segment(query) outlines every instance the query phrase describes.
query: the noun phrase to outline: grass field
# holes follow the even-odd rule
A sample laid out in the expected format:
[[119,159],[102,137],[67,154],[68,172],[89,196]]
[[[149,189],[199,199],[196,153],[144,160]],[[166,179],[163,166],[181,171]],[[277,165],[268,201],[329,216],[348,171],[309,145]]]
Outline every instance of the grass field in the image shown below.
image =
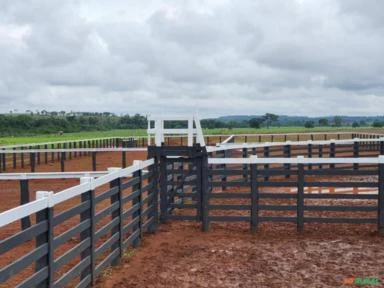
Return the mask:
[[[5,145],[10,145],[34,143],[50,142],[59,141],[75,140],[96,138],[111,137],[146,136],[146,129],[133,129],[131,130],[120,130],[98,131],[71,133],[65,133],[64,135],[50,134],[20,137],[0,137],[0,146]],[[240,134],[257,134],[280,133],[290,133],[333,132],[354,131],[359,132],[384,133],[384,129],[373,128],[369,127],[362,128],[340,127],[322,127],[308,128],[291,126],[293,127],[276,127],[256,129],[252,128],[236,128],[230,129],[226,128],[214,129],[204,129],[204,135],[216,135],[223,134],[221,135]]]

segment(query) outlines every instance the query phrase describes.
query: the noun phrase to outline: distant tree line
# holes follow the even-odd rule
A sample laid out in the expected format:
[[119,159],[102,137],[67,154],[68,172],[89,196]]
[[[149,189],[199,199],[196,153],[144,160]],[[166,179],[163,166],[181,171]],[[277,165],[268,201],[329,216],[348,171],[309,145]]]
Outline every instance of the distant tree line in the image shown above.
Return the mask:
[[83,113],[78,115],[63,113],[56,115],[51,113],[47,114],[40,114],[34,113],[32,114],[0,114],[0,136],[7,136],[46,134],[58,133],[60,131],[67,133],[71,132],[92,131],[98,131],[116,129],[143,129],[147,127],[147,118],[139,114],[119,116],[109,113]]
[[[12,111],[8,114],[0,114],[0,136],[8,136],[48,134],[63,132],[65,133],[87,131],[98,131],[116,129],[147,129],[147,118],[139,114],[119,116],[110,112],[91,113],[93,112],[75,112],[55,111],[49,112],[45,110],[32,112],[28,110],[26,113],[19,113]],[[235,120],[225,121],[221,119],[205,119],[201,120],[202,127],[207,129],[224,128],[245,128],[249,127],[257,129],[264,127],[268,128],[274,126],[300,126],[308,128],[333,126],[332,127],[350,126],[354,127],[369,126],[380,128],[384,127],[384,121],[378,118],[371,122],[367,122],[362,120],[351,122],[351,119],[346,120],[341,116],[318,118],[310,118],[306,117],[304,121],[300,121],[296,120],[292,121],[287,120],[287,116],[281,116],[267,112],[265,115],[254,117],[248,120]],[[172,121],[165,123],[166,128],[186,128],[186,121]]]

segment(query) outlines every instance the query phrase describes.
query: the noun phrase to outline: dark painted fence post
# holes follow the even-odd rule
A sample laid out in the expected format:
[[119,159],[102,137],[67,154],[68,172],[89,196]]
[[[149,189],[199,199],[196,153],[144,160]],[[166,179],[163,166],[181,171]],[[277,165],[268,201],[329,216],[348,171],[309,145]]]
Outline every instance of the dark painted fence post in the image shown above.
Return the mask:
[[160,160],[160,223],[166,223],[168,216],[167,193],[167,183],[166,162],[166,157],[161,155]]
[[[323,156],[323,145],[321,144],[319,144],[318,149],[318,158],[322,158]],[[319,169],[322,169],[322,165],[320,163],[318,166]]]
[[[258,216],[259,208],[258,210],[259,195],[259,191],[257,181],[257,164],[252,163],[251,166],[251,217],[251,221],[250,225],[251,231],[252,233],[256,233],[258,229]],[[257,159],[257,155],[254,155],[250,157],[251,161]]]
[[[15,152],[12,154],[13,164],[13,169],[16,169],[17,163],[16,158],[17,154]],[[16,148],[13,148],[13,150],[16,150]]]
[[[291,145],[289,144],[285,145],[284,144],[283,150],[283,154],[285,158],[291,158]],[[287,173],[285,174],[285,178],[289,178],[290,177],[290,173],[289,173],[291,168],[291,164],[284,164],[284,169]]]
[[60,162],[60,166],[61,172],[64,172],[65,170],[65,156],[66,158],[65,152],[61,152]]
[[[269,148],[269,146],[265,146],[264,149],[264,158],[269,158],[270,153]],[[269,170],[269,164],[265,164],[264,166],[264,170]],[[264,181],[268,181],[269,180],[269,176],[265,176],[264,179]]]
[[[29,189],[29,183],[28,179],[24,179],[20,180],[20,205],[22,205],[30,202]],[[21,219],[21,229],[23,230],[29,228],[31,225],[30,217],[28,216],[27,216]]]
[[[90,246],[86,249],[80,254],[81,260],[86,259],[84,258],[90,257],[90,264],[87,268],[83,270],[80,276],[81,281],[85,279],[90,275],[90,282],[92,286],[95,282],[95,277],[94,273],[95,269],[95,237],[94,239],[95,231],[95,225],[94,221],[95,213],[95,203],[94,199],[95,197],[94,190],[91,190],[91,184],[89,190],[81,194],[81,202],[90,202],[89,208],[80,214],[80,222],[89,220],[90,224],[89,228],[80,233],[80,241],[83,241],[88,238],[90,239]],[[81,177],[80,180],[80,184],[89,183],[92,181],[92,177]]]
[[[308,144],[307,148],[308,152],[308,158],[312,158],[313,156],[313,147],[312,143],[309,143],[314,140],[311,139]],[[308,167],[309,170],[313,169],[312,168],[312,164],[309,164]],[[313,136],[312,134],[311,136]]]
[[[48,164],[48,152],[45,152],[44,155],[44,163],[47,164]],[[46,150],[48,149],[48,145],[46,143],[44,146],[45,151]]]
[[[353,156],[354,158],[358,158],[359,156],[359,149],[360,151],[359,147],[360,146],[359,144],[359,140],[358,142],[356,138],[353,145]],[[359,168],[359,164],[358,163],[354,163],[353,165],[353,169],[356,170],[360,169]]]
[[384,155],[384,139],[382,138],[380,138],[380,155]]
[[[120,227],[122,219],[121,220],[121,215],[122,211],[120,211],[121,205],[121,194],[120,192],[121,180],[122,179],[118,178],[110,182],[110,189],[117,187],[118,190],[119,188],[119,192],[115,194],[110,197],[110,202],[112,206],[116,203],[120,204],[119,205],[119,208],[112,212],[111,218],[111,222],[115,220],[115,218],[119,218],[119,225],[117,225],[111,229],[110,237],[111,236],[112,237],[115,233],[119,233],[119,240],[120,241],[116,241],[113,245],[112,244],[110,250],[112,253],[115,249],[120,247],[120,244],[123,240],[123,236],[120,232]],[[118,257],[110,264],[113,265],[118,265],[120,261],[120,257]],[[118,169],[110,168],[108,168],[108,172],[111,173],[118,171]],[[120,255],[122,255],[123,251],[120,251]]]
[[[54,265],[53,256],[54,258],[53,251],[53,207],[49,207],[36,213],[36,223],[47,221],[48,227],[47,231],[37,236],[35,243],[36,248],[47,245],[47,253],[40,258],[36,260],[35,265],[35,272],[38,272],[43,269],[47,268],[48,272],[48,277],[37,287],[53,287],[54,278],[53,271],[53,263]],[[38,191],[36,194],[36,198],[37,200],[50,197],[54,192]]]
[[[41,163],[41,153],[38,151],[37,154],[37,165],[40,165]],[[41,150],[40,149],[40,145],[38,145],[35,147],[37,150]]]
[[96,171],[97,170],[96,167],[97,169],[96,164],[96,151],[92,151],[92,171]]
[[34,173],[35,171],[35,163],[36,157],[34,152],[33,152],[31,153],[30,154],[30,164],[31,172]]
[[[243,179],[246,183],[248,180],[248,164],[243,164],[243,168],[242,166],[243,172]],[[242,158],[245,159],[243,158],[248,158],[248,149],[244,147],[242,150]]]
[[[6,158],[7,154],[5,153],[3,153],[2,156],[2,171],[6,171],[6,160],[7,156]],[[2,149],[5,150],[5,148]]]
[[158,183],[159,179],[158,168],[158,161],[156,157],[155,156],[155,161],[153,165],[149,166],[148,171],[149,169],[149,173],[152,173],[152,177],[149,178],[149,183],[152,183],[151,194],[153,195],[151,200],[149,201],[148,206],[153,205],[153,209],[150,215],[151,216],[153,217],[153,224],[151,224],[148,228],[148,232],[153,233],[155,233],[157,230],[159,222],[158,211],[158,200],[159,194]]
[[139,232],[139,237],[137,237],[135,241],[132,243],[133,247],[137,247],[140,243],[143,234],[142,227],[143,222],[142,217],[142,210],[143,212],[142,205],[142,168],[141,170],[142,165],[142,161],[140,160],[135,160],[133,164],[138,166],[139,170],[135,171],[133,174],[133,178],[138,178],[139,180],[137,184],[133,185],[132,190],[133,191],[139,191],[139,195],[133,199],[132,204],[133,206],[137,204],[139,205],[139,209],[135,212],[134,212],[132,217],[134,220],[137,216],[139,218],[139,222],[133,227],[133,231],[137,230],[138,228]]
[[[24,168],[25,164],[24,159],[24,153],[22,152],[20,156],[21,158],[21,168]],[[21,150],[24,150],[24,147],[21,147]]]
[[[335,158],[336,154],[336,146],[335,142],[333,142],[335,140],[330,140],[333,141],[330,144],[330,158]],[[335,164],[330,164],[330,168],[332,169],[335,168]]]
[[197,160],[201,162],[200,168],[201,167],[200,175],[201,183],[201,210],[202,226],[202,230],[205,231],[209,231],[209,208],[208,210],[209,203],[210,191],[209,182],[208,155],[205,153],[206,154]]
[[379,161],[379,174],[378,185],[379,183],[378,192],[378,231],[381,236],[384,236],[384,156],[380,156],[378,157]]
[[[126,159],[126,151],[122,151],[122,168],[125,168],[127,166]],[[125,142],[126,143],[127,142],[122,141],[122,148],[125,148],[126,146]]]
[[297,157],[298,163],[298,172],[297,193],[297,230],[298,232],[302,232],[304,228],[304,166],[303,162],[304,158],[303,156],[299,156]]

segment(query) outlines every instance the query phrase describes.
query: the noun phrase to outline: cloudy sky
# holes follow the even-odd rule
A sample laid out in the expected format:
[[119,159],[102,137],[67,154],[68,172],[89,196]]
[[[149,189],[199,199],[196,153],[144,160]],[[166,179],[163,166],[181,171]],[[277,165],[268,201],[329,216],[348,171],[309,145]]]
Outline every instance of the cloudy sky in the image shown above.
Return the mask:
[[290,115],[384,115],[384,0],[235,0],[231,1],[221,0],[114,1],[96,0],[53,1],[49,0],[0,0],[0,112],[7,112],[12,109],[24,110],[110,111],[118,113],[167,114],[198,113],[204,117],[231,114],[262,114],[268,112]]

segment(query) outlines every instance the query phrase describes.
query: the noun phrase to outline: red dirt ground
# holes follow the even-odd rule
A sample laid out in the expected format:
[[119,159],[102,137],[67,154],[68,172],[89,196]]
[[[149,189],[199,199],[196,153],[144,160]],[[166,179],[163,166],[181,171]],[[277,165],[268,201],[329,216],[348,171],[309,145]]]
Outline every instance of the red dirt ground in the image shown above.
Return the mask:
[[161,225],[157,234],[145,236],[141,246],[132,252],[133,256],[124,258],[121,266],[115,268],[96,284],[96,288],[129,287],[278,287],[343,287],[344,278],[355,277],[378,277],[384,282],[384,237],[376,236],[374,225],[345,225],[339,224],[330,226],[320,225],[306,225],[304,234],[296,234],[294,225],[281,225],[263,224],[259,233],[252,236],[246,224],[213,224],[210,232],[201,232],[198,223],[172,222]]

